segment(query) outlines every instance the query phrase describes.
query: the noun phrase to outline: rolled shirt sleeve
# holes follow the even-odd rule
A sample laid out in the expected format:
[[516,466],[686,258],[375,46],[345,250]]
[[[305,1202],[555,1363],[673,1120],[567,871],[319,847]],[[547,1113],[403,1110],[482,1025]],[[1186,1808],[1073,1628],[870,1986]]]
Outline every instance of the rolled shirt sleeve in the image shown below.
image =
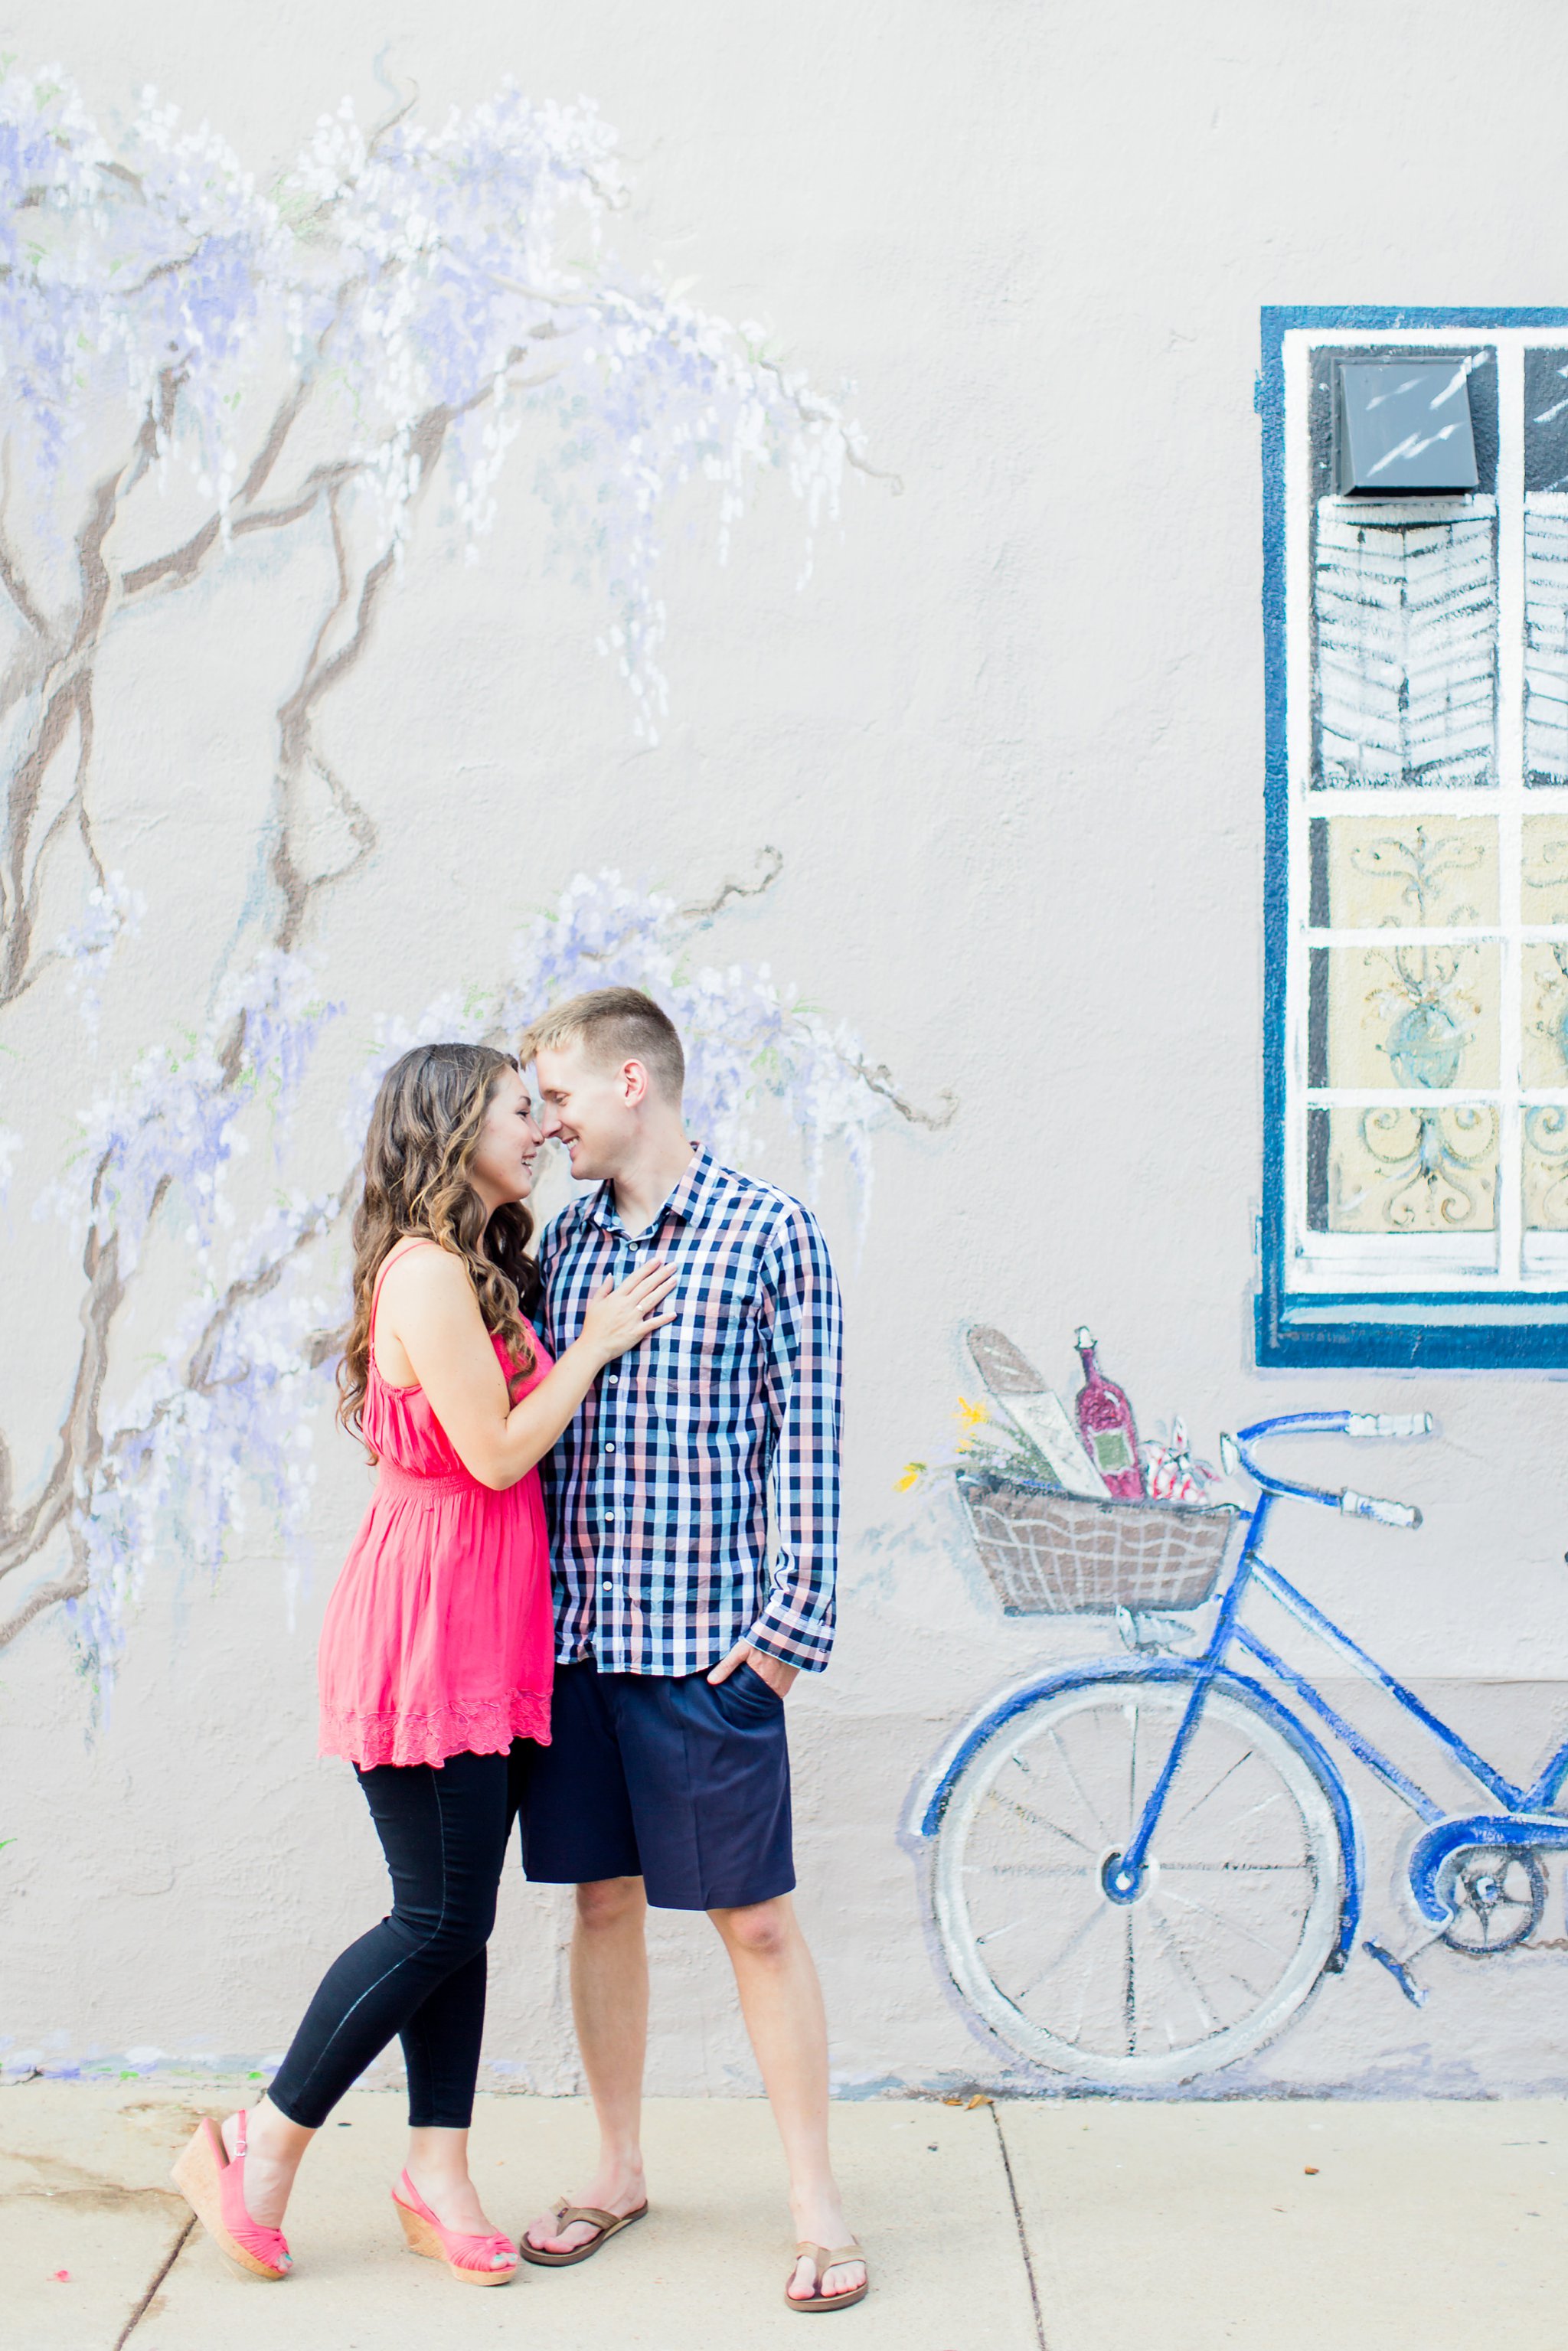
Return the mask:
[[810,1211],[791,1201],[763,1256],[758,1311],[768,1330],[764,1387],[773,1433],[769,1479],[775,1542],[767,1601],[747,1638],[756,1647],[805,1671],[821,1671],[829,1661],[835,1621],[841,1405],[841,1302],[825,1240]]

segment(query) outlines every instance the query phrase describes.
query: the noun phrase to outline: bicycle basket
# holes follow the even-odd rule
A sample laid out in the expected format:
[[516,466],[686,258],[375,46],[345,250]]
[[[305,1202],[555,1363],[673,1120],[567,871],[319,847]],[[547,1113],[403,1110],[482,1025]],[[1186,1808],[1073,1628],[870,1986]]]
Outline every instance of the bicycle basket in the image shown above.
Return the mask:
[[1006,1614],[1196,1609],[1211,1596],[1238,1510],[1236,1504],[1199,1505],[1158,1501],[1089,1499],[1026,1485],[991,1473],[959,1472],[956,1481],[982,1561]]

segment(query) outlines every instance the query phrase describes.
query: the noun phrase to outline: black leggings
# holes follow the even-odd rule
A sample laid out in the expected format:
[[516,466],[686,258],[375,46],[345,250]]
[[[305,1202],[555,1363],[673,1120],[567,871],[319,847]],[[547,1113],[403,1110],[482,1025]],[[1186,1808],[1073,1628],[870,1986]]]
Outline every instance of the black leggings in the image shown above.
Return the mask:
[[383,1766],[358,1771],[386,1857],[394,1892],[392,1913],[339,1956],[322,1980],[267,2095],[274,2106],[298,2125],[313,2129],[395,2035],[401,2036],[406,2068],[411,2127],[467,2127],[471,2120],[485,2014],[487,1941],[493,1927],[499,1878],[517,1804],[520,1740],[508,1755],[453,1754],[440,1766]]

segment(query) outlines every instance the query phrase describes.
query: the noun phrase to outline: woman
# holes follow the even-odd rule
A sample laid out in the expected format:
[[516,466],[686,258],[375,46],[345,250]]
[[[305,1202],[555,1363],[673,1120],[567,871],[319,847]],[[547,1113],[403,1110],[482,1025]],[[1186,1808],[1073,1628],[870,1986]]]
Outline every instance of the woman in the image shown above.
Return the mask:
[[363,1194],[354,1219],[353,1320],[340,1375],[340,1416],[380,1464],[376,1491],[328,1608],[319,1651],[321,1749],[353,1763],[388,1861],[395,1897],[391,1914],[341,1954],[324,1978],[262,2105],[200,2127],[173,2169],[176,2183],[225,2252],[250,2273],[277,2280],[292,2264],[280,2225],[300,2158],[336,2102],[396,2034],[406,2057],[411,2132],[408,2165],[392,2194],[408,2242],[476,2284],[504,2283],[517,2270],[518,2249],[486,2219],[468,2173],[466,2145],[483,2027],[487,1941],[515,1803],[516,1761],[527,1738],[548,1743],[554,1644],[546,1535],[536,1465],[564,1430],[601,1367],[673,1318],[657,1311],[674,1279],[658,1262],[591,1302],[582,1335],[552,1367],[527,1316],[540,1301],[527,1201],[541,1138],[517,1065],[488,1047],[438,1043],[404,1053],[381,1084],[365,1147]]

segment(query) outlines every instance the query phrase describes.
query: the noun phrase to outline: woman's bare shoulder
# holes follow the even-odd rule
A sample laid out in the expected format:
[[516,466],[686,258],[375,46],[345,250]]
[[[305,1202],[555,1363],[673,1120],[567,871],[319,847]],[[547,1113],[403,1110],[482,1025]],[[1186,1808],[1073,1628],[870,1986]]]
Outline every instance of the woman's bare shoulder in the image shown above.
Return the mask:
[[472,1294],[472,1280],[461,1259],[434,1242],[415,1241],[405,1245],[390,1258],[382,1274],[382,1295],[392,1289],[406,1300],[441,1300]]

